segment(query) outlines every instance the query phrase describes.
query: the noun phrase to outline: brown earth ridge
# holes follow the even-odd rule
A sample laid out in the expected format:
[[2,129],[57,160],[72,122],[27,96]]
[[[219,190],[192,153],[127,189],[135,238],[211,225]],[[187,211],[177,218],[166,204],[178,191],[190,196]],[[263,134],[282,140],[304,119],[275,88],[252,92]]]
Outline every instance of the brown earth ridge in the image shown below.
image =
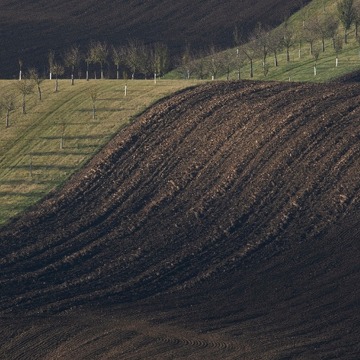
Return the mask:
[[91,162],[62,188],[28,213],[7,225],[0,231],[0,354],[2,358],[25,359],[29,350],[38,358],[167,359],[189,358],[206,359],[359,359],[359,322],[360,158],[360,87],[355,84],[311,84],[243,82],[219,82],[187,89],[157,103],[116,136]]

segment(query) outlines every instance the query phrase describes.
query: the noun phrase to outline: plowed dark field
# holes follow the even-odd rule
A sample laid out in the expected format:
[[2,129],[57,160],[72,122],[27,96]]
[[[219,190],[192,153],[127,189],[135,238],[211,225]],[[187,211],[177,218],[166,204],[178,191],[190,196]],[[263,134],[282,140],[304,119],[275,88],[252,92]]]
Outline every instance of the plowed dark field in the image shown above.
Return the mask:
[[10,359],[359,359],[359,343],[360,153],[360,86],[352,84],[312,84],[229,82],[204,85],[183,91],[154,105],[124,130],[59,192],[52,194],[32,211],[3,228],[0,233],[0,357]]

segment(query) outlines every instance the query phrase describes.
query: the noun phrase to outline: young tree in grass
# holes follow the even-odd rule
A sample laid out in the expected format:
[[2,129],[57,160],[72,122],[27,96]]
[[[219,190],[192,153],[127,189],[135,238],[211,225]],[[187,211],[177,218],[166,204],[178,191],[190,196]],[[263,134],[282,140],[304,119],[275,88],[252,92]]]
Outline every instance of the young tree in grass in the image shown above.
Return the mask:
[[3,95],[1,99],[0,100],[0,110],[2,110],[2,108],[5,112],[5,125],[7,129],[10,125],[10,113],[15,110],[15,97],[14,95],[10,93],[10,94]]
[[126,51],[125,62],[131,73],[131,77],[133,81],[135,77],[135,76],[137,72],[143,72],[144,70],[144,66],[145,52],[146,52],[144,43],[140,41],[136,40],[130,40],[127,46],[126,47]]
[[167,45],[163,43],[159,42],[157,43],[156,43],[154,47],[155,65],[155,70],[156,76],[162,76],[168,71],[170,64],[170,60],[169,51]]
[[337,67],[338,67],[339,61],[339,53],[341,52],[343,45],[343,41],[341,37],[340,36],[336,36],[334,40],[334,49],[336,54],[335,65]]
[[244,57],[242,52],[238,49],[236,49],[235,59],[234,60],[235,66],[237,73],[237,79],[240,80],[241,80],[241,69],[244,64],[245,60],[245,57]]
[[316,23],[316,28],[322,43],[322,52],[325,52],[325,40],[329,38],[329,39],[333,39],[337,32],[338,26],[339,25],[337,19],[333,15],[329,14],[325,14],[325,15],[319,18]]
[[283,44],[283,35],[281,31],[282,30],[276,29],[269,33],[268,44],[268,46],[269,52],[273,54],[274,60],[274,66],[277,67],[278,65],[278,52],[282,50]]
[[253,78],[254,74],[253,65],[253,63],[255,59],[259,54],[259,48],[255,38],[252,39],[252,40],[242,47],[242,51],[248,60],[250,65],[250,78]]
[[49,79],[52,80],[52,78],[53,68],[55,60],[55,54],[53,50],[50,50],[48,54],[48,58],[49,72]]
[[119,80],[120,78],[120,66],[124,61],[125,54],[124,53],[124,48],[122,47],[118,47],[112,46],[111,49],[111,55],[114,65],[115,63],[116,69],[116,79]]
[[255,40],[259,49],[259,54],[261,54],[262,59],[262,63],[263,69],[265,69],[266,61],[267,56],[269,52],[269,41],[270,35],[268,30],[263,27],[261,23],[258,23],[254,33]]
[[194,57],[192,53],[190,48],[190,44],[186,44],[185,49],[181,57],[180,64],[181,62],[180,68],[183,72],[186,79],[190,79],[191,74],[193,70]]
[[192,64],[193,68],[193,70],[192,70],[195,76],[200,79],[204,79],[206,77],[207,73],[207,61],[206,56],[208,55],[204,50],[200,50],[197,54],[197,55],[196,59],[195,57]]
[[23,62],[20,58],[18,62],[19,64],[19,80],[22,80],[22,70]]
[[14,84],[16,91],[21,94],[22,98],[22,113],[25,114],[26,114],[26,97],[32,93],[33,93],[34,83],[28,79],[24,78],[23,79],[19,81]]
[[360,1],[356,1],[354,4],[354,16],[355,34],[356,38],[358,38],[358,31],[360,23]]
[[74,85],[74,72],[76,67],[78,67],[81,61],[82,56],[79,47],[76,45],[74,45],[64,53],[64,62],[65,66],[70,68],[71,72],[71,85]]
[[37,88],[38,92],[38,97],[41,102],[42,99],[42,95],[41,84],[44,80],[38,73],[38,72],[35,68],[31,68],[29,71],[29,79],[32,80]]
[[313,47],[315,42],[319,37],[319,27],[317,18],[311,18],[305,23],[305,27],[303,29],[302,33],[302,37],[309,45],[309,52],[312,57],[313,55]]
[[90,95],[92,103],[92,115],[93,119],[96,119],[96,103],[98,96],[98,91],[96,87],[94,87],[90,89]]
[[355,19],[355,15],[354,4],[353,0],[341,0],[337,5],[337,10],[339,19],[342,24],[344,28],[344,43],[347,44],[348,32]]
[[318,47],[314,47],[313,50],[312,54],[314,61],[314,76],[318,75],[317,74],[317,62],[319,58],[320,54],[320,49]]
[[91,44],[89,54],[89,58],[92,63],[98,63],[100,66],[100,75],[101,79],[104,79],[104,66],[107,60],[107,59],[109,52],[108,45],[104,42],[103,42],[98,41]]
[[286,58],[287,62],[290,62],[290,48],[294,45],[296,41],[294,29],[285,21],[285,22],[282,28],[282,43],[286,50]]
[[54,91],[57,92],[58,92],[58,78],[64,74],[64,66],[59,63],[54,63],[53,66],[53,73],[55,76],[55,87]]
[[220,52],[216,50],[215,46],[211,46],[206,57],[206,67],[207,71],[211,76],[212,80],[215,80],[218,76],[220,72],[224,69],[224,60],[223,55],[219,53]]

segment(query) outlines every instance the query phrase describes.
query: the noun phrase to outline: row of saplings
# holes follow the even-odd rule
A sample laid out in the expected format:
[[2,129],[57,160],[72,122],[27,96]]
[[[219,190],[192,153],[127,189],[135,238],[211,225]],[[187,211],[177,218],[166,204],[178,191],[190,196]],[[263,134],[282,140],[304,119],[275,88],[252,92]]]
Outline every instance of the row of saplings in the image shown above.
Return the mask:
[[[0,114],[1,116],[5,115],[5,126],[6,128],[10,127],[10,115],[17,107],[17,97],[21,96],[21,108],[22,114],[26,114],[26,104],[27,96],[37,91],[39,101],[42,101],[42,82],[46,79],[40,76],[36,69],[32,67],[29,72],[23,75],[22,71],[20,71],[20,77],[19,81],[13,81],[11,92],[9,89],[0,96]],[[89,93],[92,103],[92,111],[94,120],[96,116],[96,102],[98,93],[96,86],[89,89]],[[54,81],[55,87],[54,91],[57,92],[59,88],[58,75],[60,74],[55,74]],[[72,86],[74,83],[73,78],[72,80]],[[52,73],[49,77],[52,78]]]

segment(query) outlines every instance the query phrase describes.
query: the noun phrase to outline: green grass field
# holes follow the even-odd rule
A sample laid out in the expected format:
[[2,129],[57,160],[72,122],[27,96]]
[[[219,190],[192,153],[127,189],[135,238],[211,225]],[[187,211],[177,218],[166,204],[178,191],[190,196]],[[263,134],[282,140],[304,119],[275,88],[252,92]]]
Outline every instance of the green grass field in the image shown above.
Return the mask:
[[[156,84],[152,81],[138,81],[108,80],[76,81],[72,87],[69,80],[60,80],[58,92],[54,93],[54,81],[46,80],[42,83],[43,99],[39,102],[36,91],[27,97],[27,114],[22,114],[20,97],[14,89],[14,81],[2,80],[0,84],[0,96],[11,93],[16,94],[16,110],[10,114],[10,127],[5,128],[5,112],[1,113],[0,132],[0,225],[42,199],[49,191],[58,187],[92,157],[113,136],[136,115],[157,100],[173,92],[194,84],[190,81],[175,81],[159,80]],[[90,90],[97,88],[96,119],[93,118]],[[128,92],[125,97],[125,84]]]

